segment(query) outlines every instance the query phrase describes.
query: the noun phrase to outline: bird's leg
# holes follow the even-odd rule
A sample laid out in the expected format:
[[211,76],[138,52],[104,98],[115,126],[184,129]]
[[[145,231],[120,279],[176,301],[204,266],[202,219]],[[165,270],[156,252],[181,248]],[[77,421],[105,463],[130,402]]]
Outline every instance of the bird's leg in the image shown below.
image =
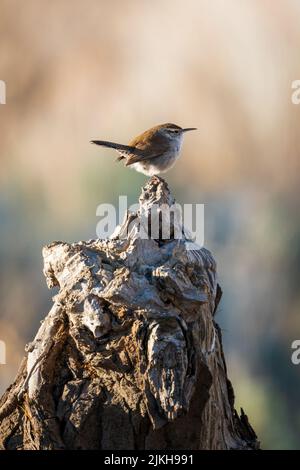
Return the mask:
[[150,178],[155,181],[155,179],[158,183],[160,182],[164,182],[164,179],[161,177],[157,175],[154,175]]

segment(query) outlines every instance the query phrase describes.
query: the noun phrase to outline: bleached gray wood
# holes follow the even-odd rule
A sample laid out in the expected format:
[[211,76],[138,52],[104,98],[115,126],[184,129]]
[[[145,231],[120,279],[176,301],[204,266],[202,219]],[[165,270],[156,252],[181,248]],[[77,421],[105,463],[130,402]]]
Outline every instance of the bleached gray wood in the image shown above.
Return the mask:
[[[0,400],[0,445],[2,449],[250,449],[259,447],[256,436],[244,412],[239,416],[235,410],[233,389],[227,375],[220,330],[213,317],[222,293],[217,282],[216,264],[210,252],[204,248],[192,251],[187,250],[185,239],[154,240],[138,238],[142,227],[146,230],[148,226],[147,217],[151,211],[160,212],[164,205],[173,206],[175,202],[164,180],[153,176],[142,190],[137,213],[127,213],[122,224],[110,239],[73,243],[55,242],[43,249],[45,277],[49,288],[58,287],[59,291],[53,300],[53,306],[34,339],[27,347],[27,356],[14,383]],[[176,212],[171,233],[182,230],[179,216]],[[159,233],[160,221],[154,217],[151,224]]]

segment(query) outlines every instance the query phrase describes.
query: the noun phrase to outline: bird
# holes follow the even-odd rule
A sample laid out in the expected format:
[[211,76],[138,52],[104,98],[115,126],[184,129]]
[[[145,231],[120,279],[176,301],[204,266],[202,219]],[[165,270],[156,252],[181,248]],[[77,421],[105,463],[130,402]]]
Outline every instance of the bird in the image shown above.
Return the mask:
[[187,128],[183,128],[175,124],[169,123],[165,123],[151,128],[136,137],[127,145],[120,144],[108,141],[100,140],[92,140],[91,143],[101,146],[114,149],[120,154],[116,161],[125,161],[125,166],[132,168],[148,176],[155,176],[161,173],[164,173],[173,167],[179,156],[183,140],[184,133],[190,131],[198,129],[193,127]]

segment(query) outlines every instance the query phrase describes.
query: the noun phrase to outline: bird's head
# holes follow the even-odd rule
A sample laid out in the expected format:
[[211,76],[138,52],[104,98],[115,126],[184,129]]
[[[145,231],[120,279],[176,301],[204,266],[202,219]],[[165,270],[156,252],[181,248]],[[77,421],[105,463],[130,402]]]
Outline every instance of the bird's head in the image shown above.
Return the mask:
[[196,130],[196,128],[181,128],[181,127],[171,123],[169,123],[158,126],[157,132],[164,136],[165,137],[173,141],[181,141],[185,132]]

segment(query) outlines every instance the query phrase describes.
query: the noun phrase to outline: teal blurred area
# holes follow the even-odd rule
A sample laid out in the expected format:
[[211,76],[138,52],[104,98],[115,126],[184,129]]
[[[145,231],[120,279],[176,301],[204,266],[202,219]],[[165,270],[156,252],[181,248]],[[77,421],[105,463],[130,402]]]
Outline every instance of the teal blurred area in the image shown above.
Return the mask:
[[42,246],[54,240],[74,241],[96,237],[96,208],[101,202],[117,204],[119,195],[127,195],[129,204],[136,202],[146,178],[116,163],[114,153],[88,144],[94,138],[125,142],[153,125],[166,122],[198,127],[198,131],[187,136],[181,158],[166,177],[178,203],[205,203],[205,244],[217,259],[219,278],[224,294],[216,317],[222,328],[229,374],[236,394],[236,405],[244,408],[265,449],[300,449],[300,367],[291,363],[291,342],[300,338],[300,239],[299,194],[300,107],[291,103],[292,82],[300,78],[299,58],[300,44],[300,3],[296,0],[209,1],[203,0],[122,1],[42,0],[0,0],[0,33],[1,37],[0,78],[7,83],[6,105],[0,105],[0,338],[7,344],[7,365],[0,365],[0,392],[13,381],[24,352],[25,343],[31,339],[50,307],[53,293],[47,290],[42,271]]

